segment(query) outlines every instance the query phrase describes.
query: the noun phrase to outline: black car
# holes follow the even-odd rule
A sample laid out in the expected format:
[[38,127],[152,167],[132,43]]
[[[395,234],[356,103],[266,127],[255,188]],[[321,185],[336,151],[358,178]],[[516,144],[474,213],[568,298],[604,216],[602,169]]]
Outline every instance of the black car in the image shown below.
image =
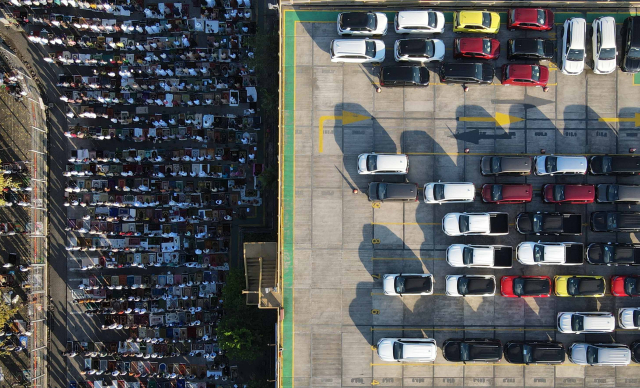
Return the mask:
[[591,243],[587,248],[587,260],[590,264],[615,266],[622,265],[640,265],[640,245],[636,244],[622,243]]
[[382,202],[387,201],[417,201],[418,187],[416,183],[396,183],[374,182],[369,183],[368,193],[369,201],[378,201]]
[[470,83],[489,84],[493,82],[495,74],[495,69],[493,65],[489,63],[444,63],[440,69],[440,80],[444,83]]
[[590,157],[590,172],[594,175],[629,175],[640,174],[640,157],[628,156],[619,156],[599,155]]
[[429,70],[425,67],[414,65],[412,66],[385,66],[381,68],[380,75],[380,86],[429,86]]
[[631,202],[636,203],[640,202],[640,186],[634,185],[603,184],[602,184],[598,184],[597,187],[597,196],[596,198],[597,202],[604,203],[608,202],[612,203],[627,202]]
[[481,171],[482,175],[530,175],[532,168],[532,161],[531,157],[525,156],[484,156],[481,160]]
[[522,38],[520,39],[509,39],[507,47],[507,56],[509,60],[520,59],[552,59],[555,55],[554,44],[552,40],[536,38]]
[[499,340],[491,339],[447,339],[443,345],[443,355],[446,360],[452,362],[497,362],[501,360],[502,356],[502,345]]
[[591,214],[591,229],[596,232],[636,232],[640,231],[640,212],[601,211],[596,211]]
[[582,234],[582,214],[539,212],[524,212],[517,215],[515,225],[517,231],[522,234],[553,235],[577,235]]
[[630,346],[632,362],[633,361],[636,363],[640,363],[640,340],[633,342]]
[[621,31],[622,39],[622,52],[620,64],[622,70],[625,72],[635,73],[640,71],[640,15],[626,18]]
[[507,362],[517,364],[559,364],[564,362],[565,358],[565,349],[563,344],[558,342],[538,341],[510,341],[505,344],[504,349],[504,355]]

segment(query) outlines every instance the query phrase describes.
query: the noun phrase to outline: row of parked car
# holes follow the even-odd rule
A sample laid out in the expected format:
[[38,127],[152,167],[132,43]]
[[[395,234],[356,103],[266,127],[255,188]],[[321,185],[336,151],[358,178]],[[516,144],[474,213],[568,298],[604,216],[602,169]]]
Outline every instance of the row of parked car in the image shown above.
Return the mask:
[[[550,341],[508,341],[503,347],[500,340],[486,338],[467,338],[463,339],[447,339],[442,346],[443,357],[449,362],[499,362],[504,355],[506,361],[515,364],[560,364],[564,362],[566,350],[562,343]],[[568,349],[569,360],[574,364],[588,365],[623,366],[630,364],[632,360],[640,364],[640,341],[636,341],[629,346],[617,343],[597,343],[575,342]],[[377,344],[377,353],[381,360],[386,361],[409,362],[432,362],[436,360],[438,348],[434,338],[382,338]]]

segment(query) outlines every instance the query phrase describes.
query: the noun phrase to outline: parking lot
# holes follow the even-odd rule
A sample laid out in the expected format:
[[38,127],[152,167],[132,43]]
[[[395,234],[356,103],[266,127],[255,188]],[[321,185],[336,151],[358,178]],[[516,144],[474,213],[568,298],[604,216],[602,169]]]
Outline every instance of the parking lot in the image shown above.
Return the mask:
[[[504,53],[495,63],[497,76],[493,85],[469,85],[468,93],[459,85],[442,85],[432,63],[430,87],[384,88],[377,94],[379,66],[331,63],[328,50],[332,39],[337,39],[336,18],[340,10],[283,9],[282,13],[282,81],[280,162],[282,168],[280,241],[284,262],[285,311],[282,368],[284,386],[309,387],[332,386],[470,386],[543,387],[640,386],[639,363],[624,367],[581,367],[567,361],[559,366],[520,366],[506,363],[466,365],[446,362],[440,351],[434,364],[400,364],[380,361],[373,347],[383,337],[434,337],[440,346],[448,338],[496,338],[502,341],[532,339],[561,341],[568,347],[573,341],[630,343],[640,339],[640,333],[617,329],[614,333],[593,335],[560,334],[555,329],[558,311],[617,311],[619,307],[640,306],[637,299],[607,296],[599,298],[506,298],[501,296],[457,298],[444,295],[444,276],[452,274],[543,275],[591,274],[609,277],[615,274],[637,273],[637,268],[592,266],[523,266],[515,261],[512,269],[499,270],[452,268],[445,262],[445,248],[454,243],[517,245],[526,239],[511,225],[508,237],[447,237],[441,230],[441,218],[448,212],[508,211],[511,223],[522,211],[557,211],[583,214],[582,236],[540,237],[543,241],[638,242],[637,234],[592,233],[588,226],[589,214],[596,210],[640,210],[639,205],[555,205],[542,203],[540,188],[547,183],[640,183],[637,177],[568,176],[564,177],[485,177],[480,174],[480,157],[497,154],[603,154],[626,154],[640,143],[635,117],[640,114],[640,87],[634,86],[634,77],[618,70],[610,75],[597,75],[590,70],[591,49],[588,45],[587,67],[580,76],[562,75],[555,63],[541,62],[551,68],[548,93],[541,89],[499,85],[500,68],[506,61],[506,41],[515,37],[562,37],[562,21],[571,16],[585,17],[588,25],[599,15],[615,16],[619,27],[630,11],[581,13],[556,10],[556,28],[550,32],[507,31],[505,9],[499,9],[503,25],[498,35]],[[373,204],[367,201],[366,190],[373,177],[357,174],[356,158],[360,153],[369,152],[408,153],[411,162],[407,179],[422,187],[427,181],[472,181],[478,190],[483,183],[531,183],[535,191],[532,203],[519,205],[488,205],[479,198],[468,204],[428,205],[421,202]],[[436,293],[431,296],[384,296],[379,278],[386,273],[433,273]],[[453,60],[452,9],[442,9],[447,19],[445,33],[439,36],[447,47],[445,61]],[[389,32],[382,39],[387,46],[385,65],[393,65],[393,42],[400,37],[389,23]],[[392,24],[394,10],[385,9]]]

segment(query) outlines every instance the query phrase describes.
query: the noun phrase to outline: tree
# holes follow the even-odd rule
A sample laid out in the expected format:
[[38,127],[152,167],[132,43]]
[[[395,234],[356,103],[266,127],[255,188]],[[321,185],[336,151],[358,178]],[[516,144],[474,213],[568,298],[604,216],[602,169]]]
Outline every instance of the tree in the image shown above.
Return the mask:
[[[13,189],[18,187],[18,183],[14,182],[12,178],[1,173],[0,174],[0,188],[5,189],[3,188],[8,188]],[[0,206],[2,206],[6,205],[6,202],[3,195],[0,195]],[[0,165],[2,163],[1,159],[0,161]]]
[[277,165],[272,164],[267,168],[262,171],[258,178],[262,186],[263,190],[270,190],[275,189],[278,181],[278,174]]
[[9,321],[18,311],[19,310],[19,306],[11,306],[7,304],[0,301],[0,328],[3,328]]
[[262,324],[263,314],[254,306],[246,306],[245,295],[241,293],[245,287],[244,271],[239,269],[230,269],[225,285],[222,290],[223,309],[224,313],[217,328],[217,337],[220,348],[225,351],[228,358],[236,360],[253,360],[260,356],[266,343],[268,331],[272,327]]

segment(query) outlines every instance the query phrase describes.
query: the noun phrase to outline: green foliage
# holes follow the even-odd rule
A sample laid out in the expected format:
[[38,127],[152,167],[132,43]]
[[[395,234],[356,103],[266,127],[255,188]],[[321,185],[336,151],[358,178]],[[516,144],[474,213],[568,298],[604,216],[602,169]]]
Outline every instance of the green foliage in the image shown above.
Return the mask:
[[[17,188],[18,184],[10,177],[0,173],[0,189],[9,188]],[[6,202],[3,195],[0,195],[0,206],[5,206]],[[0,165],[2,163],[1,159],[0,161]]]
[[222,292],[224,314],[218,326],[217,331],[218,342],[221,348],[231,360],[253,360],[259,357],[264,349],[268,332],[271,326],[262,324],[262,313],[256,306],[246,306],[246,296],[242,294],[246,284],[243,270],[237,269],[230,269],[226,282]]
[[248,382],[247,387],[250,388],[274,388],[275,385],[272,381],[271,383],[265,380],[252,380]]
[[258,30],[256,35],[252,36],[248,42],[248,46],[254,51],[254,57],[247,60],[248,67],[254,69],[259,82],[259,98],[260,110],[265,114],[265,118],[276,119],[279,101],[278,88],[279,76],[278,78],[279,58],[278,54],[279,48],[279,38],[277,33]]
[[277,165],[272,164],[272,165],[262,171],[258,178],[261,183],[263,190],[271,190],[275,189],[278,181],[278,174]]

